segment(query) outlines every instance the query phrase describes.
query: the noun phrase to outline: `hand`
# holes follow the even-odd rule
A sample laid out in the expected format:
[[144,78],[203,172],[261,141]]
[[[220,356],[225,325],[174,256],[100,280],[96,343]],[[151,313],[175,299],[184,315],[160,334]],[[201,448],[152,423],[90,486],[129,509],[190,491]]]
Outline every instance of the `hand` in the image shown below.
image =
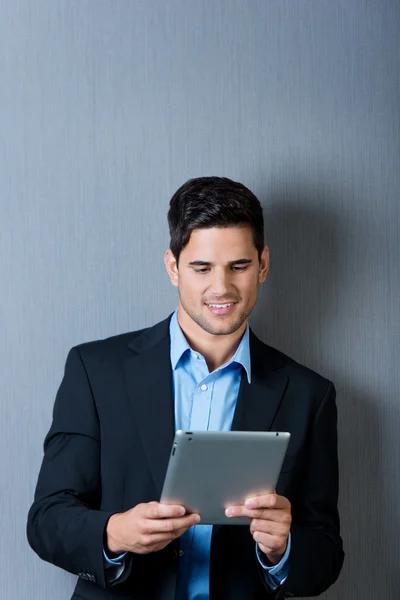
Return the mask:
[[139,554],[145,554],[161,550],[173,540],[181,536],[187,529],[201,521],[198,514],[186,514],[183,506],[161,504],[156,502],[140,504],[125,512],[112,515],[109,520],[106,529],[107,549],[114,553],[131,552]]
[[288,537],[291,525],[291,505],[288,499],[275,493],[247,499],[244,506],[238,506],[228,507],[225,512],[228,517],[233,517],[246,516],[251,518],[250,530],[254,540],[258,545],[260,549],[267,557],[270,563],[274,565],[279,563],[286,550]]

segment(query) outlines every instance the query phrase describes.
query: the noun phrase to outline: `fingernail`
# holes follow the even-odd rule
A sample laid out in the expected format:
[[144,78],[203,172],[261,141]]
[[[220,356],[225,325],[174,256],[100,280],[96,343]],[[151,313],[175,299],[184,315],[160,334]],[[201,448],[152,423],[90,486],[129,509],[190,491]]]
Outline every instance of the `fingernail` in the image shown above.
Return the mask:
[[195,515],[194,519],[195,523],[199,523],[201,519],[199,515]]
[[226,516],[228,516],[229,517],[234,515],[234,509],[232,508],[227,508],[225,511]]
[[184,507],[180,507],[178,510],[178,515],[181,516],[185,515],[185,513],[186,511]]
[[254,499],[247,499],[245,502],[245,506],[251,508],[256,505],[256,503]]

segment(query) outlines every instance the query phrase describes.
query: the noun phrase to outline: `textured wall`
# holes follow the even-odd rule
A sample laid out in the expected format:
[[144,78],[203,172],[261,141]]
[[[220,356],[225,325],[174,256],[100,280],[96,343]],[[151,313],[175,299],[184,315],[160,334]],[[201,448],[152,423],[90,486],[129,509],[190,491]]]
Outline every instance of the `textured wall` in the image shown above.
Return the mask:
[[0,597],[8,600],[67,599],[75,578],[41,562],[28,547],[23,530],[41,459],[41,443],[50,422],[52,404],[70,345],[151,324],[175,308],[175,295],[163,271],[162,254],[168,242],[165,216],[170,195],[187,177],[219,173],[242,181],[257,192],[265,205],[273,268],[252,322],[262,337],[335,380],[339,394],[342,522],[347,558],[341,579],[324,597],[330,600],[396,599],[399,593],[400,478],[399,425],[399,239],[399,4],[397,0],[196,0],[35,0],[0,0],[0,463],[1,474]]

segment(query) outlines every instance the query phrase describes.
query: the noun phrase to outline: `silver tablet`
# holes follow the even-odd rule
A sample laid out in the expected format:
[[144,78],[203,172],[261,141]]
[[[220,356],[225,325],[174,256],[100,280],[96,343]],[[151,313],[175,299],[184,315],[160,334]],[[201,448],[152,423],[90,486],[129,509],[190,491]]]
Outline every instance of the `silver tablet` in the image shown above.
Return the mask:
[[242,505],[247,498],[273,492],[276,486],[291,433],[283,432],[244,432],[182,431],[176,432],[161,497],[160,503],[183,505],[188,512],[200,513],[202,524],[246,524],[249,520],[243,517],[229,518],[225,516],[225,509],[232,505]]

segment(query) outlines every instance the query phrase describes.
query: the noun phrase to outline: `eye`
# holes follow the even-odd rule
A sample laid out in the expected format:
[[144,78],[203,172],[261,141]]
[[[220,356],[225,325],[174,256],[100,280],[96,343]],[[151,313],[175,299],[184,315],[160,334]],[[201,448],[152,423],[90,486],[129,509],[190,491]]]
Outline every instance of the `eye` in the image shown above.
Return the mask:
[[247,265],[233,265],[232,268],[233,271],[236,272],[241,272],[245,271],[248,267]]
[[200,268],[196,268],[193,270],[197,273],[204,274],[208,272],[209,270],[209,268],[207,267],[202,267]]

